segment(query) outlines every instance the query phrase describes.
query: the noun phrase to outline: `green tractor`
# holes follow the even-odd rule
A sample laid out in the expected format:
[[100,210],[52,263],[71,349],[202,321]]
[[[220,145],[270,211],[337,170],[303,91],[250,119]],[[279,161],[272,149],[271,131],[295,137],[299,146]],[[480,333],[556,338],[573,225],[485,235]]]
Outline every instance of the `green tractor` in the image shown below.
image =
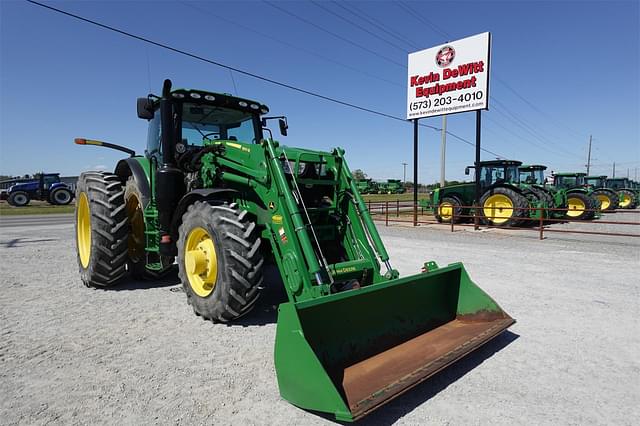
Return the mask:
[[386,182],[380,183],[380,193],[393,194],[401,194],[405,192],[405,189],[403,185],[401,180],[395,179],[388,179]]
[[[522,165],[521,161],[507,160],[480,161],[480,183],[481,193],[479,214],[483,222],[493,226],[516,226],[536,223],[529,219],[539,219],[543,212],[539,209],[548,207],[547,200],[542,191],[532,186],[520,185],[518,167]],[[466,220],[460,216],[467,216],[473,214],[473,210],[470,206],[474,205],[475,189],[475,182],[470,182],[434,189],[432,196],[436,219],[440,222],[461,222]],[[465,174],[469,175],[469,169],[475,166],[470,166],[465,169]]]
[[166,79],[161,96],[138,98],[138,116],[149,121],[147,147],[143,157],[122,146],[80,138],[75,143],[116,148],[131,155],[117,164],[114,172],[83,172],[78,179],[76,221],[77,257],[81,279],[89,287],[111,287],[130,274],[154,280],[177,260],[178,274],[189,305],[202,319],[227,323],[249,314],[266,284],[262,271],[268,261],[276,264],[289,300],[279,305],[275,347],[275,366],[281,397],[304,409],[329,413],[342,422],[357,420],[489,341],[515,322],[471,280],[460,262],[439,268],[433,261],[425,263],[422,273],[401,277],[394,268],[345,160],[343,150],[317,151],[286,147],[273,140],[268,120],[277,119],[281,134],[287,135],[287,123],[285,117],[267,117],[268,108],[259,102],[201,90],[173,89]]
[[356,180],[356,186],[360,194],[370,194],[372,189],[371,184],[371,179],[367,179],[363,180]]
[[600,201],[596,197],[593,190],[585,183],[585,179],[586,173],[579,173],[557,173],[553,175],[553,187],[557,190],[564,189],[567,193],[567,199],[568,209],[566,215],[567,219],[584,220],[590,220],[599,217]]
[[619,195],[616,191],[606,187],[607,177],[606,175],[602,175],[598,176],[584,176],[585,183],[593,191],[592,195],[596,197],[600,202],[600,208],[602,212],[615,212],[619,205]]
[[548,216],[556,219],[560,219],[565,217],[568,208],[567,199],[567,193],[564,189],[551,186],[546,184],[546,179],[543,172],[548,168],[543,165],[523,165],[518,168],[519,172],[520,185],[527,186],[536,191],[546,200],[546,204],[551,208],[556,209],[549,212]]
[[618,207],[622,209],[635,209],[639,203],[639,193],[632,185],[628,178],[610,178],[606,180],[606,187],[617,192],[619,199],[619,203]]

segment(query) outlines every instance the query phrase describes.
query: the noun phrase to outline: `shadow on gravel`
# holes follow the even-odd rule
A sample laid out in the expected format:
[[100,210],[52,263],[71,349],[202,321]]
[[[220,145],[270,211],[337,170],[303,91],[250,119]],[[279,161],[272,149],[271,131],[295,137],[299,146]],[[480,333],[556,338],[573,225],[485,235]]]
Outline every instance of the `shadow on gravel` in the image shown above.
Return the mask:
[[120,291],[143,290],[155,288],[160,288],[181,285],[178,275],[177,267],[175,265],[167,273],[160,278],[155,280],[137,280],[129,277],[125,279],[117,285],[112,287],[105,287],[104,290],[109,291]]
[[[507,330],[489,342],[415,387],[370,414],[354,424],[361,425],[391,425],[416,408],[427,401],[485,361],[520,337],[519,335]],[[349,425],[354,423],[337,422],[333,416],[322,413],[312,412],[337,424]]]
[[279,304],[287,301],[288,299],[284,285],[279,272],[275,265],[266,265],[264,272],[264,288],[261,293],[261,295],[252,311],[245,316],[226,325],[231,327],[236,326],[258,326],[275,323],[277,322],[277,312]]

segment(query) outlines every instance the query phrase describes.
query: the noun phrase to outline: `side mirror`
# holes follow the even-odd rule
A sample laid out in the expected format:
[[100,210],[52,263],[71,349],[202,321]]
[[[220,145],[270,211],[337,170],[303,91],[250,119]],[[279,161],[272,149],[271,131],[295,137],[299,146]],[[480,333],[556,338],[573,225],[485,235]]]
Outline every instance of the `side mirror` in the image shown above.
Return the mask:
[[145,97],[146,98],[137,98],[137,114],[139,118],[149,120],[154,118],[153,102],[149,98]]
[[282,136],[287,136],[288,131],[287,133],[288,126],[287,122],[283,119],[279,119],[279,126],[280,132]]
[[469,175],[470,173],[470,169],[471,168],[467,167],[465,169],[465,175]]

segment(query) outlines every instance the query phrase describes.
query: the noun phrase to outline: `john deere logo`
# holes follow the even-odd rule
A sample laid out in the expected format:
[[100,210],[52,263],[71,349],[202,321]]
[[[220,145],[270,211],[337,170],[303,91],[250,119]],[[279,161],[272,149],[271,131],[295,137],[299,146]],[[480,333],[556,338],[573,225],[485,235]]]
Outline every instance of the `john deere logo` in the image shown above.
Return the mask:
[[455,50],[450,46],[445,46],[440,49],[436,55],[436,63],[439,67],[443,68],[447,66],[452,63],[455,57]]

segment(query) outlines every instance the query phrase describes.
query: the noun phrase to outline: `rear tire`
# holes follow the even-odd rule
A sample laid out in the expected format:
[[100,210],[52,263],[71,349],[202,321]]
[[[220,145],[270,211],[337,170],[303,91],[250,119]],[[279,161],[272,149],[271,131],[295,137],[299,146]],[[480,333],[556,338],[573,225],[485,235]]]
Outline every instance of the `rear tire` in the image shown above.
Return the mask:
[[443,223],[451,223],[452,219],[454,219],[454,223],[460,223],[463,219],[460,217],[463,215],[462,202],[458,197],[454,196],[447,196],[449,197],[444,197],[435,210],[435,217],[438,222]]
[[15,191],[10,194],[8,198],[8,203],[13,206],[18,207],[23,207],[29,204],[30,200],[30,197],[28,193],[24,191]]
[[581,220],[592,220],[595,216],[595,212],[590,210],[594,210],[598,208],[598,203],[595,198],[580,192],[575,192],[567,194],[567,201],[568,207],[566,215],[566,219]]
[[526,209],[529,205],[528,200],[522,195],[512,189],[504,187],[498,187],[489,190],[480,198],[480,214],[484,223],[493,226],[516,226],[521,225],[528,221],[522,218],[528,217],[529,213]]
[[[186,294],[188,304],[192,305],[195,313],[205,319],[220,322],[228,322],[244,315],[251,310],[259,296],[263,279],[262,268],[264,261],[260,248],[261,240],[260,233],[255,223],[249,219],[246,211],[238,209],[235,204],[211,205],[206,202],[198,201],[191,205],[183,216],[183,220],[179,230],[178,249],[179,276]],[[204,256],[201,261],[199,257]]]
[[637,201],[635,195],[632,191],[626,189],[622,189],[617,191],[620,200],[619,204],[619,208],[626,209],[635,209],[637,206]]
[[57,188],[49,195],[49,200],[50,204],[55,205],[68,205],[73,199],[73,193],[67,188]]
[[591,196],[597,198],[601,203],[601,211],[606,212],[611,212],[615,211],[618,206],[619,198],[615,192],[604,189],[598,189],[594,190]]
[[129,226],[128,247],[128,268],[131,275],[134,279],[141,280],[158,280],[167,274],[172,268],[174,261],[174,257],[164,256],[159,256],[163,269],[156,271],[149,270],[145,266],[147,254],[145,250],[146,241],[145,236],[144,208],[142,204],[143,198],[139,190],[133,177],[129,177],[125,185],[124,198]]
[[82,281],[86,286],[99,287],[111,287],[126,276],[128,223],[125,211],[124,196],[124,190],[118,176],[110,173],[100,172],[85,172],[80,175],[76,192],[76,239],[78,263]]

